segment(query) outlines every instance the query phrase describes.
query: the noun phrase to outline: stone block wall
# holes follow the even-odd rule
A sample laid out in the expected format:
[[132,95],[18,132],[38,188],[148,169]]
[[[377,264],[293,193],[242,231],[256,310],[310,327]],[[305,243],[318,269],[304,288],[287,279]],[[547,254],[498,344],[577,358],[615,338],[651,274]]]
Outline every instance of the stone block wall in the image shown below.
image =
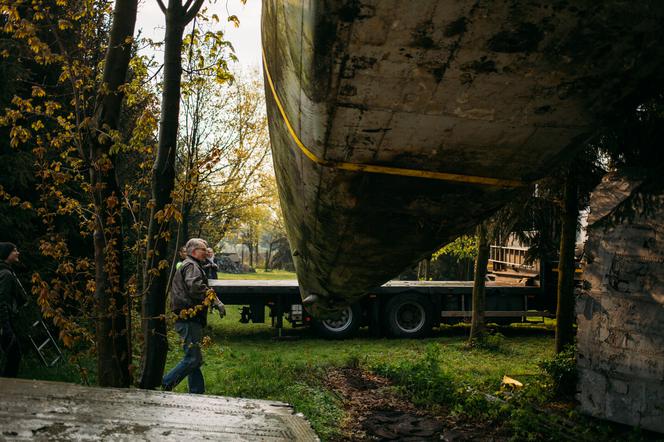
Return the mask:
[[594,416],[664,433],[664,204],[655,207],[651,212],[617,224],[606,222],[632,192],[638,192],[638,184],[616,177],[607,177],[592,195],[587,241],[585,249],[584,287],[577,299],[579,391],[578,397],[582,411]]

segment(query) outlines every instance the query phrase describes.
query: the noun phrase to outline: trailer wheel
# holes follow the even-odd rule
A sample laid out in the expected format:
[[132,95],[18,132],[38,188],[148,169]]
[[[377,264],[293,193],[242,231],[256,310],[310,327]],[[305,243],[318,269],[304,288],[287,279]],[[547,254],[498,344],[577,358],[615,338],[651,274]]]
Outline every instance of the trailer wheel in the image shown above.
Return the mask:
[[395,296],[386,303],[386,328],[390,336],[398,338],[417,338],[426,335],[431,331],[433,318],[433,308],[431,302],[424,296],[414,293],[406,293]]
[[353,336],[357,331],[360,325],[361,313],[361,308],[358,304],[354,304],[343,309],[339,318],[337,319],[315,320],[314,319],[313,326],[317,333],[321,336],[328,339],[344,339]]

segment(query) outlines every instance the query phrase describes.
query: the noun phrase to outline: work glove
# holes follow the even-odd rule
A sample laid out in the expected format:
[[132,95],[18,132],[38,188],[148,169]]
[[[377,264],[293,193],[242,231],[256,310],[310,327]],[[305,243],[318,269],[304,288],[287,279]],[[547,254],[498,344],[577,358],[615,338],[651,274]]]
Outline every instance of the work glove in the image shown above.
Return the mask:
[[220,318],[223,319],[226,314],[226,310],[224,305],[220,300],[219,302],[218,298],[214,305],[214,309],[215,308],[218,310]]

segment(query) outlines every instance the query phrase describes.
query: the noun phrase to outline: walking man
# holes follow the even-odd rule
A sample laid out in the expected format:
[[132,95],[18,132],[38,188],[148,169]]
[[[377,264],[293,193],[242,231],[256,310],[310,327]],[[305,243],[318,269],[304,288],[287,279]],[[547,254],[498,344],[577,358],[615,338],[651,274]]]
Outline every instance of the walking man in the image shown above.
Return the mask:
[[[189,393],[202,394],[206,391],[203,375],[200,369],[203,361],[200,345],[202,338],[203,328],[207,323],[208,306],[204,303],[210,290],[204,267],[207,255],[207,243],[199,238],[192,238],[185,245],[187,256],[180,267],[175,273],[171,286],[171,292],[172,312],[178,315],[174,328],[181,337],[184,347],[184,357],[173,369],[164,376],[161,389],[170,391],[186,377],[188,378]],[[214,308],[217,308],[221,317],[225,316],[225,309],[223,303],[214,295],[212,303]]]
[[18,307],[24,305],[26,301],[25,293],[21,284],[13,270],[12,266],[18,262],[20,254],[17,248],[13,243],[5,242],[0,242],[0,345],[6,357],[5,365],[0,374],[3,377],[15,377],[17,376],[22,355],[19,341],[12,323],[15,319],[18,312]]

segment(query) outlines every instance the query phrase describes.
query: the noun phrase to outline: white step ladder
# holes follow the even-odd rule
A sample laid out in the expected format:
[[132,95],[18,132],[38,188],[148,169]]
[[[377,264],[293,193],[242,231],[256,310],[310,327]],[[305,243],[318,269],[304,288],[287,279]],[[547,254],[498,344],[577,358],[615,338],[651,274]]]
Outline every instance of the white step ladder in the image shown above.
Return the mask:
[[60,349],[47,326],[41,318],[32,323],[31,330],[28,336],[34,348],[39,355],[43,363],[47,367],[53,367],[62,357],[62,353]]

